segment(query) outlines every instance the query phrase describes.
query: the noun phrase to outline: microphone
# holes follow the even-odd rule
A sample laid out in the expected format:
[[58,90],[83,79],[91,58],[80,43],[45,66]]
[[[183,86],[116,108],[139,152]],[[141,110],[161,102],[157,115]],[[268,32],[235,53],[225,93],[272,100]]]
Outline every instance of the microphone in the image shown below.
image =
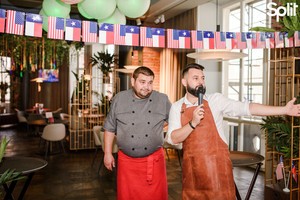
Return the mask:
[[198,105],[201,105],[203,102],[203,97],[205,93],[206,90],[204,86],[203,88],[203,85],[199,85],[201,86],[197,86],[196,89],[198,96]]

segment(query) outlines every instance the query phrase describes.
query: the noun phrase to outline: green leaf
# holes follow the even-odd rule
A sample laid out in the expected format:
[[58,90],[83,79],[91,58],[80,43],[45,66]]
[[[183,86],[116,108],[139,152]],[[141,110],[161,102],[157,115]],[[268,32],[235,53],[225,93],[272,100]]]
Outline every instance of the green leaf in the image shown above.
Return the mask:
[[252,31],[265,32],[275,32],[275,30],[271,28],[265,27],[253,27],[248,30]]

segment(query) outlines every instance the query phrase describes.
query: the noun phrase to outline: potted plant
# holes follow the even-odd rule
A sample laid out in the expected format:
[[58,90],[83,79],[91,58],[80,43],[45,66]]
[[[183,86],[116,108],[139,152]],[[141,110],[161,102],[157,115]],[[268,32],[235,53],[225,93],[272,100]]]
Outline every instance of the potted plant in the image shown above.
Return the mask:
[[115,63],[116,59],[116,55],[114,54],[109,54],[108,51],[104,51],[106,52],[100,52],[94,53],[94,54],[91,58],[91,64],[94,65],[92,66],[97,65],[98,69],[99,69],[102,71],[103,75],[103,82],[105,83],[109,83],[110,81],[109,76],[109,72],[112,72],[112,64]]

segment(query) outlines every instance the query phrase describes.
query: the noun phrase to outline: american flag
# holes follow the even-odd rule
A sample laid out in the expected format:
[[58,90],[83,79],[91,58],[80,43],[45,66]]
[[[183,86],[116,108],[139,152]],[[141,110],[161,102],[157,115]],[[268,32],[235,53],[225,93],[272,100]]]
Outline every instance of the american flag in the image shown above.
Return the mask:
[[179,43],[179,48],[181,48],[190,49],[191,45],[191,34],[189,30],[179,30],[178,34],[179,38],[178,37]]
[[284,167],[283,158],[281,154],[280,159],[280,160],[277,166],[276,171],[276,176],[277,180],[283,179],[284,173],[283,175]]
[[265,34],[266,42],[265,40],[266,46],[266,48],[273,48],[275,47],[275,43],[274,34],[273,32],[266,32]]
[[170,48],[178,48],[179,46],[179,30],[173,29],[167,29],[167,47]]
[[106,44],[114,44],[114,26],[113,24],[103,23],[101,25],[100,23],[99,30],[99,43]]
[[225,34],[227,33],[224,32],[215,32],[215,45],[216,49],[225,49],[226,47],[226,38]]
[[6,10],[2,9],[0,9],[0,32],[4,33],[2,32],[4,32],[5,24]]
[[116,24],[114,26],[115,30],[114,32],[115,44],[119,45],[123,45],[138,46],[139,44],[139,30],[140,30],[138,26],[132,26]]
[[140,28],[140,40],[141,46],[154,47],[159,47],[164,48],[165,46],[165,29],[161,28],[142,27],[140,27]]
[[253,49],[257,47],[257,45],[256,34],[252,32],[247,32],[246,34],[247,48],[249,49]]
[[226,32],[226,49],[237,49],[237,42],[236,33],[234,32]]
[[66,27],[65,38],[66,40],[75,41],[81,41],[81,22],[80,20],[70,19],[66,19]]
[[284,32],[283,35],[284,33],[284,44],[285,48],[292,47],[294,46],[294,38],[292,37],[289,38],[288,36],[288,32]]
[[49,16],[48,19],[48,35],[47,33],[48,38],[57,39],[63,39],[64,37],[64,18]]
[[246,49],[247,47],[246,36],[246,32],[238,32],[236,33],[237,41],[237,48],[240,49]]
[[38,37],[42,37],[42,29],[43,19],[41,15],[37,14],[33,14],[27,13],[25,25],[25,35],[30,36]]
[[300,45],[300,31],[295,31],[294,36],[295,43],[295,47],[299,47]]
[[7,14],[6,29],[6,33],[21,35],[23,35],[24,31],[24,24],[25,14],[24,12],[20,12],[11,10],[7,10]]
[[275,32],[275,48],[283,48],[284,47],[284,43],[283,36],[284,33],[280,32]]
[[97,37],[98,27],[97,22],[89,21],[82,21],[82,41],[85,42],[97,42]]
[[192,48],[194,49],[198,49],[196,48],[202,49],[203,47],[203,35],[202,31],[194,30],[191,31],[192,41]]
[[296,170],[296,167],[294,161],[292,161],[292,166],[291,170],[292,176],[297,183],[298,178]]
[[203,49],[214,49],[215,47],[215,42],[214,33],[211,31],[204,31],[203,34]]
[[266,46],[266,41],[265,32],[258,32],[256,33],[257,39],[257,48],[265,48]]

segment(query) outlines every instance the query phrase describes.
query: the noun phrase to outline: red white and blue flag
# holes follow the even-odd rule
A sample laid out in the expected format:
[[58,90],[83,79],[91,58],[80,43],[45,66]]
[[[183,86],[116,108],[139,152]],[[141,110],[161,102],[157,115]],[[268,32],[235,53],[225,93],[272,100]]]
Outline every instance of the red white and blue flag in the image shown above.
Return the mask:
[[295,47],[299,47],[300,45],[300,31],[295,31],[294,35],[294,39]]
[[82,21],[82,41],[85,42],[92,42],[96,43],[97,42],[97,38],[98,28],[97,22],[89,21]]
[[292,37],[289,38],[288,36],[288,32],[284,32],[283,35],[284,33],[284,44],[285,48],[293,47],[294,45],[294,38]]
[[165,29],[161,28],[142,27],[140,27],[140,28],[140,44],[141,46],[152,47],[159,47],[164,48],[165,46]]
[[256,34],[252,32],[246,32],[246,37],[247,47],[248,49],[252,49],[257,48],[257,43]]
[[283,158],[281,154],[280,159],[280,160],[277,166],[276,171],[276,176],[277,180],[283,179],[284,173],[283,175],[284,167]]
[[226,49],[236,49],[237,47],[237,42],[236,33],[234,32],[226,32]]
[[275,47],[275,43],[274,32],[266,32],[265,35],[265,45],[266,43],[265,47],[268,48],[273,48]]
[[247,32],[238,32],[236,33],[237,43],[237,49],[245,49],[247,48],[246,33]]
[[99,26],[99,43],[106,44],[114,44],[114,26],[113,24],[105,23],[101,23]]
[[49,16],[48,19],[48,38],[57,39],[63,39],[64,37],[64,18]]
[[211,31],[204,31],[203,34],[203,49],[214,49],[215,47],[215,40],[214,33]]
[[179,46],[179,30],[173,29],[167,29],[167,47],[170,48],[178,48]]
[[115,35],[114,36],[115,41],[114,43],[118,45],[123,45],[138,46],[139,44],[139,34],[140,30],[138,26],[132,26],[116,24],[114,26],[115,31]]
[[24,26],[25,14],[24,12],[20,12],[11,10],[7,10],[7,14],[6,29],[6,33],[14,34],[19,35],[23,35],[24,31]]
[[0,9],[0,32],[3,33],[4,33],[5,25],[6,10],[2,9]]
[[38,14],[33,14],[29,13],[26,15],[25,30],[25,35],[30,36],[38,37],[42,37],[42,28],[43,20],[42,16]]
[[292,161],[292,166],[291,170],[292,176],[297,183],[298,180],[298,175],[297,177],[296,167],[294,161]]
[[65,38],[66,40],[75,41],[81,41],[81,22],[80,20],[72,19],[66,19],[66,27]]
[[257,41],[257,48],[265,48],[266,46],[266,41],[265,32],[258,32],[256,33]]
[[191,32],[192,42],[192,48],[195,49],[202,49],[203,47],[203,32],[201,31],[196,30],[192,30]]
[[226,49],[226,33],[224,32],[215,32],[215,48],[218,49]]
[[284,38],[284,33],[282,32],[275,32],[275,47],[278,48],[283,48],[284,46],[284,41],[283,36]]
[[178,37],[179,43],[179,48],[181,48],[190,49],[191,45],[191,34],[189,30],[179,30],[178,34],[179,38]]

